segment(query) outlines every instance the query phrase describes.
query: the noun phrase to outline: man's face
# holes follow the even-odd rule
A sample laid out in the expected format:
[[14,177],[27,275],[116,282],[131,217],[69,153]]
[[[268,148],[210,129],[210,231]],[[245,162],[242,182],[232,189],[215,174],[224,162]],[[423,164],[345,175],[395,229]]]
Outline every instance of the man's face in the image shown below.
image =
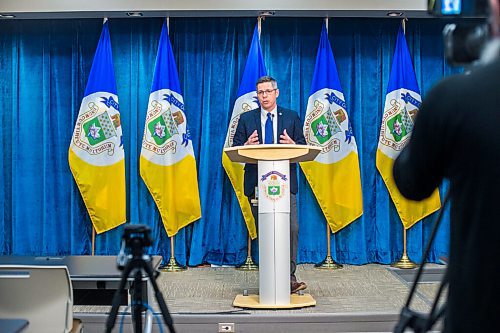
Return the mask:
[[274,89],[271,82],[265,82],[257,84],[257,91],[258,99],[260,104],[263,109],[269,112],[273,110],[276,106],[276,100],[279,95],[279,89]]

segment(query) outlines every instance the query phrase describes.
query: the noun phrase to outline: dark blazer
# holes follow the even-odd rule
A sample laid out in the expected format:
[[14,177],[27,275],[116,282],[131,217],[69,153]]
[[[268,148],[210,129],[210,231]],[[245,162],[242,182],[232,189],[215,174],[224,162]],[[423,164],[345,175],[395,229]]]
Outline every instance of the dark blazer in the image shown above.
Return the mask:
[[[233,146],[240,146],[244,145],[250,135],[257,129],[260,144],[264,143],[261,126],[261,109],[257,108],[241,114],[233,140]],[[279,144],[279,139],[285,128],[292,140],[297,144],[306,144],[301,121],[297,113],[291,110],[277,106],[277,139]],[[244,194],[248,197],[253,196],[255,188],[257,184],[257,164],[246,164],[244,178]],[[290,191],[293,195],[297,193],[297,188],[296,163],[290,164]]]

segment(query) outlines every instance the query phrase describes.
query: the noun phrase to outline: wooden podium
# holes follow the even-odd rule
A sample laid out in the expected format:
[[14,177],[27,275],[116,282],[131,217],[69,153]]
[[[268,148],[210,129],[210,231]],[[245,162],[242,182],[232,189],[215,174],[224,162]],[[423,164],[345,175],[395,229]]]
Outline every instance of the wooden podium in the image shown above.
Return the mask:
[[290,295],[290,163],[313,160],[320,152],[322,148],[306,145],[284,144],[263,144],[232,147],[224,150],[231,161],[245,163],[258,164],[258,204],[259,220],[258,226],[259,244],[259,295],[237,295],[233,303],[235,307],[254,308],[293,308],[309,306],[313,306],[317,303],[309,294],[299,295]]

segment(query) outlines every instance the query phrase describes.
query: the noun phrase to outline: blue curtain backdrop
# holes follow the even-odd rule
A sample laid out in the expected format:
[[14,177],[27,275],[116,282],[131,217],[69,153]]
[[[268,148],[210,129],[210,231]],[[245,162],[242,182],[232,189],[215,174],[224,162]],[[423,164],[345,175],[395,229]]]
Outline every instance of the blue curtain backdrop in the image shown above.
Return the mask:
[[[91,249],[91,223],[68,166],[67,151],[102,25],[102,19],[36,20],[0,21],[0,254],[37,255],[90,254]],[[182,230],[176,237],[175,256],[181,264],[241,264],[246,256],[247,233],[233,190],[221,164],[221,153],[230,116],[251,40],[255,18],[174,18],[170,20],[170,34],[177,63],[197,161],[203,218]],[[332,237],[332,255],[336,261],[350,264],[389,263],[401,257],[403,228],[385,186],[375,167],[375,156],[382,113],[397,32],[400,19],[329,19],[329,34],[352,124],[359,147],[364,205],[364,215]],[[145,117],[162,19],[111,19],[109,23],[125,144],[127,188],[127,216],[130,223],[146,223],[152,227],[155,242],[150,252],[170,257],[169,243],[153,201],[139,175],[139,157]],[[321,18],[273,18],[263,21],[261,43],[268,72],[277,79],[280,89],[279,104],[297,111],[303,120],[313,72],[322,23]],[[458,71],[450,68],[444,63],[441,36],[442,22],[427,19],[408,21],[407,38],[422,96],[442,77]],[[302,263],[318,263],[326,257],[326,223],[303,174],[299,171],[299,218],[300,228],[298,261]],[[408,231],[408,255],[414,260],[419,261],[434,221],[435,215],[417,224]],[[119,249],[122,226],[96,237],[96,254],[116,254]],[[434,262],[448,253],[449,217],[447,211],[429,259]]]

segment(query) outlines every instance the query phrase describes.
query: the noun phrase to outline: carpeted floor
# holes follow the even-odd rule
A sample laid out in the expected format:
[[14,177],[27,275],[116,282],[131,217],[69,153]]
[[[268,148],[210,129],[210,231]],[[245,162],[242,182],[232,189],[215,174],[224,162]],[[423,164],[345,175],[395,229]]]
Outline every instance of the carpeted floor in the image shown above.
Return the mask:
[[[171,314],[197,314],[250,312],[255,314],[276,313],[322,313],[329,314],[334,313],[379,312],[383,313],[398,312],[405,302],[411,285],[399,276],[396,270],[384,265],[370,264],[361,266],[351,266],[345,265],[341,270],[319,270],[310,265],[299,265],[297,272],[298,280],[306,282],[309,288],[305,292],[309,293],[316,299],[317,305],[313,307],[291,310],[253,310],[234,308],[232,304],[234,297],[245,289],[251,294],[258,294],[258,271],[242,271],[231,268],[215,268],[211,267],[193,268],[180,272],[166,272],[161,274],[157,281]],[[429,310],[438,287],[438,282],[432,281],[420,284],[412,304],[412,309],[424,312]],[[82,306],[76,305],[73,311],[77,313],[107,313],[111,307],[103,306]],[[158,311],[158,305],[154,301],[153,308]]]

